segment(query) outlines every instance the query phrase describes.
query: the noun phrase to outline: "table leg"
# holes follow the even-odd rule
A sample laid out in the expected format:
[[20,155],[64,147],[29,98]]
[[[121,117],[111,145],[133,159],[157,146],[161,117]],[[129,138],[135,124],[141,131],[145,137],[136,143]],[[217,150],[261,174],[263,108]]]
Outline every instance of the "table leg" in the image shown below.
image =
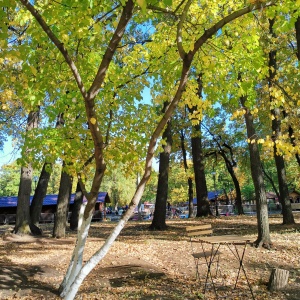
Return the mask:
[[[237,259],[239,262],[239,266],[238,273],[236,279],[235,286],[234,284],[234,289],[236,289],[237,284],[240,274],[241,268],[244,274],[250,291],[253,299],[255,299],[250,283],[247,276],[246,272],[244,268],[243,261],[247,245],[247,243],[245,243],[244,246],[241,256],[239,252],[238,253],[237,245],[233,244],[227,244],[227,245],[229,249]],[[231,249],[230,245],[232,245],[234,248],[235,252]]]
[[[204,243],[201,243],[203,252],[205,256],[205,260],[207,265],[207,272],[205,281],[204,285],[204,289],[203,293],[205,294],[206,290],[206,287],[208,282],[208,278],[210,277],[214,291],[217,297],[217,292],[213,278],[211,271],[211,267],[216,255],[217,255],[220,245],[219,243],[215,249],[215,247],[214,243],[213,245],[212,243],[211,250],[209,257],[205,255],[205,250],[203,244]],[[218,269],[218,266],[217,267]]]

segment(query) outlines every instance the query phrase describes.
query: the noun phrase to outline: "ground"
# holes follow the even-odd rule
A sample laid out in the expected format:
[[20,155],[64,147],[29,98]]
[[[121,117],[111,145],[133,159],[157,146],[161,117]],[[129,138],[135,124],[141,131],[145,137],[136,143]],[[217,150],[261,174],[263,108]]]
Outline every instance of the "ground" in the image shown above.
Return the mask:
[[[146,300],[155,299],[216,299],[214,292],[210,288],[204,298],[200,284],[195,279],[195,268],[189,241],[185,235],[185,226],[203,223],[212,223],[215,234],[238,234],[248,236],[253,242],[256,238],[256,218],[249,216],[237,216],[233,217],[206,218],[187,220],[167,220],[169,230],[160,232],[148,230],[149,222],[129,222],[107,255],[89,275],[84,282],[78,294],[76,299],[142,299]],[[0,226],[0,299],[59,299],[57,290],[68,264],[75,241],[76,235],[72,231],[67,231],[67,237],[63,239],[51,239],[52,224],[42,225],[44,234],[41,238],[15,236],[10,233],[13,226]],[[290,226],[281,226],[282,220],[281,215],[270,217],[270,229],[273,246],[270,250],[248,246],[244,263],[256,300],[264,299],[293,300],[300,299],[300,261],[299,257],[300,249],[300,213],[295,214],[296,225]],[[84,259],[85,261],[101,246],[115,224],[111,222],[92,223]],[[267,285],[272,268],[281,268],[289,271],[289,281],[287,286],[279,292],[268,292]],[[221,263],[222,279],[227,285],[233,282],[234,274],[234,265],[232,257],[228,250],[224,248]],[[251,299],[243,275],[238,285],[237,294],[229,293],[227,289],[219,292],[227,299]]]

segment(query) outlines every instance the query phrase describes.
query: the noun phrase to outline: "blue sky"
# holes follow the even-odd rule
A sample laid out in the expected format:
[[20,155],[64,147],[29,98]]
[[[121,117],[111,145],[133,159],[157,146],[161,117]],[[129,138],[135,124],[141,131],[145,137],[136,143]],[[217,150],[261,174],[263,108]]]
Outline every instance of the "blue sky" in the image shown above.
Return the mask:
[[18,158],[18,153],[20,152],[14,153],[16,152],[12,145],[12,140],[9,136],[8,139],[4,144],[4,146],[3,151],[0,151],[0,167],[5,164],[8,164],[12,162]]

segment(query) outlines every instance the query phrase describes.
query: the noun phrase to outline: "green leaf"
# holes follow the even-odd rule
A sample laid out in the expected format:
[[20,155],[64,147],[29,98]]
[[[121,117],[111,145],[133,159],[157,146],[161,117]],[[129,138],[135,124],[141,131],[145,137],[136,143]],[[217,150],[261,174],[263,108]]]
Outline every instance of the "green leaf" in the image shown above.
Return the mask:
[[146,12],[147,5],[147,1],[145,0],[137,0],[137,3],[141,8],[144,13]]
[[171,6],[172,4],[172,0],[164,0],[164,4],[167,6]]

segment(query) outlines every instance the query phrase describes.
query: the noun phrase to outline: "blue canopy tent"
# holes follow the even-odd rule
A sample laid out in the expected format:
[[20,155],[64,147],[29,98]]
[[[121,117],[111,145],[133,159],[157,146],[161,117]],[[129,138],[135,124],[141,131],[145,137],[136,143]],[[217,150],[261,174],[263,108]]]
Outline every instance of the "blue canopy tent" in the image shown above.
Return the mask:
[[[215,198],[219,196],[221,193],[222,195],[222,191],[209,191],[208,194],[208,200],[211,201],[215,201]],[[196,205],[197,205],[197,198],[194,198],[193,200],[193,204]]]
[[[16,213],[17,204],[18,198],[17,196],[9,196],[7,197],[0,197],[0,214],[6,213],[9,214]],[[46,195],[43,201],[43,205],[42,212],[45,211],[51,211],[56,208],[58,195],[54,194],[52,195]],[[107,192],[99,192],[98,197],[96,201],[96,206],[98,203],[98,208],[100,203],[110,203],[110,198]],[[70,203],[71,206],[74,202],[75,194],[71,194]],[[87,201],[85,197],[84,196],[83,202]],[[33,196],[30,197],[30,203],[32,200]]]

